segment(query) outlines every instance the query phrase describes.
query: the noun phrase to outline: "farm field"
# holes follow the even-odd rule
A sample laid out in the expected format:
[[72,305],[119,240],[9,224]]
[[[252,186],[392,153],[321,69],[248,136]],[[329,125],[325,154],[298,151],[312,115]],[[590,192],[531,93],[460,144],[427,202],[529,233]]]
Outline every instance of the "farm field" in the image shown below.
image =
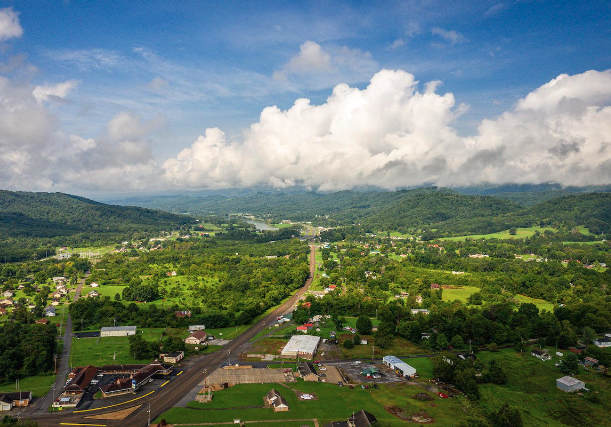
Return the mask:
[[501,232],[486,234],[469,235],[465,236],[451,237],[440,239],[441,240],[460,241],[464,240],[468,238],[473,239],[510,239],[525,238],[533,236],[537,230],[541,233],[547,230],[552,231],[556,231],[552,228],[548,227],[530,227],[528,228],[516,228],[516,235],[511,235],[508,230],[503,231]]
[[[291,384],[291,388],[302,392],[315,394],[316,400],[299,401],[294,390],[279,384],[247,384],[237,385],[226,390],[216,392],[209,407],[202,403],[190,402],[186,408],[173,408],[160,417],[166,419],[169,423],[230,422],[237,418],[243,421],[273,421],[302,419],[307,420],[317,419],[320,425],[333,421],[347,419],[352,413],[363,409],[373,414],[387,426],[403,426],[405,422],[398,419],[385,410],[383,406],[394,406],[403,410],[406,415],[411,415],[423,410],[439,425],[451,425],[462,413],[458,399],[438,399],[431,394],[435,403],[434,407],[430,402],[422,402],[412,398],[413,395],[424,391],[422,387],[398,383],[386,385],[381,385],[379,389],[366,389],[344,387],[340,388],[331,384],[299,381]],[[240,406],[263,406],[263,398],[271,388],[277,389],[288,402],[289,412],[274,412],[268,408],[233,409],[229,411],[206,411],[201,409],[212,408],[236,408],[236,402],[240,402]]]

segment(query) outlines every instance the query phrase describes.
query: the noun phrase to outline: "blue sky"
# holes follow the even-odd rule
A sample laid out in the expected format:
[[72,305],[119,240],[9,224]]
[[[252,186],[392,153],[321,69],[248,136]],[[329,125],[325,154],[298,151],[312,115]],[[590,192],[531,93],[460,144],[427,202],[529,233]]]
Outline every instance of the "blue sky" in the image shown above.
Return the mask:
[[[427,132],[417,133],[420,139],[357,152],[371,159],[381,150],[389,157],[380,166],[378,158],[369,168],[344,181],[337,173],[323,179],[302,178],[306,167],[333,167],[319,162],[301,165],[290,141],[276,141],[286,134],[275,130],[255,137],[249,130],[267,106],[278,106],[281,112],[289,110],[298,98],[308,98],[313,106],[325,106],[336,85],[345,84],[364,93],[374,75],[384,69],[407,71],[419,84],[399,85],[405,96],[425,92],[425,84],[434,80],[438,99],[450,93],[454,102],[436,116],[453,136],[431,136],[455,148],[477,146],[498,149],[479,129],[484,119],[496,121],[504,113],[514,114],[519,101],[560,75],[577,76],[592,70],[602,74],[600,85],[604,87],[611,62],[611,7],[608,1],[409,1],[395,2],[287,1],[229,2],[193,1],[24,1],[0,2],[0,7],[14,26],[0,24],[0,73],[14,90],[4,98],[19,103],[14,91],[30,87],[37,102],[27,111],[43,116],[55,150],[71,150],[75,143],[85,158],[71,158],[72,168],[101,169],[91,158],[110,166],[115,173],[135,174],[133,189],[146,189],[152,175],[167,175],[157,187],[185,188],[239,186],[261,183],[282,186],[297,184],[336,189],[367,183],[388,188],[432,182],[447,184],[464,170],[450,159],[416,157],[417,147],[431,143]],[[82,180],[82,172],[65,175],[54,171],[31,177],[24,186],[34,189],[63,189],[83,192],[126,188],[122,183],[99,185],[103,170],[91,180]],[[246,158],[271,140],[276,150],[291,152],[279,160],[304,167],[280,171],[262,161],[254,165],[275,176],[276,180],[234,178],[227,175],[245,170]],[[454,168],[454,176],[439,176],[408,165],[390,175],[374,177],[375,172],[396,161],[428,162],[429,168]],[[0,187],[11,188],[23,183],[21,166],[29,162],[15,153],[4,176],[0,175]],[[380,130],[372,122],[374,138],[387,139],[413,131],[411,126]],[[497,182],[504,173],[498,171],[465,178],[464,183]],[[222,172],[203,161],[185,163],[186,158],[214,156],[218,162],[228,164]],[[604,88],[587,101],[603,111],[610,101]],[[370,142],[357,141],[320,156],[325,160]],[[607,182],[608,175],[577,178],[576,184]],[[513,180],[545,181],[524,168]],[[547,152],[563,144],[573,144],[566,135],[545,145]],[[560,159],[567,168],[586,164],[588,159]],[[224,134],[213,141],[204,136],[209,128],[219,128]],[[4,145],[18,146],[20,135],[6,134]],[[317,140],[301,140],[299,150],[313,150]],[[509,158],[503,145],[500,155],[515,168],[521,159]],[[194,174],[178,177],[167,171],[190,168]],[[337,113],[315,109],[313,114],[337,118]],[[347,135],[332,132],[334,142],[343,143]],[[595,152],[594,148],[577,147],[575,153]],[[592,129],[592,135],[604,134],[606,129]],[[121,161],[112,158],[112,152],[120,152]],[[196,141],[203,135],[205,150]],[[17,25],[22,34],[9,31]],[[586,137],[572,133],[576,141]],[[416,174],[418,179],[401,179]]]

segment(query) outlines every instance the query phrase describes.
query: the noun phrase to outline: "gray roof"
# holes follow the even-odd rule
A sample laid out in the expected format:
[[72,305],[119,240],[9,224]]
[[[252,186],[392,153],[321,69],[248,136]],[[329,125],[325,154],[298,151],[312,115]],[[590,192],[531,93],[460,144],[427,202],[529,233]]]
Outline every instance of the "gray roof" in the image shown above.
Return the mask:
[[561,383],[567,386],[571,386],[575,385],[584,384],[583,381],[581,381],[573,377],[569,376],[567,376],[557,379],[557,382]]
[[122,331],[136,331],[137,327],[135,326],[118,326],[114,327],[102,327],[101,330],[103,332]]

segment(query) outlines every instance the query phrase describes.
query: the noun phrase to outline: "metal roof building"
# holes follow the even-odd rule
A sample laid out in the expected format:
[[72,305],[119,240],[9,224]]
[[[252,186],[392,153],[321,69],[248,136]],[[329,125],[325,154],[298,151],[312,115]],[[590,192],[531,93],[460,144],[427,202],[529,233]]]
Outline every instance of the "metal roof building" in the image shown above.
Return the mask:
[[298,356],[308,358],[312,358],[316,352],[320,341],[320,337],[307,335],[299,336],[293,336],[282,350],[280,355],[290,357],[296,357]]
[[565,376],[556,380],[557,384],[557,388],[565,392],[573,392],[585,388],[585,383],[573,377],[569,376]]
[[416,376],[416,369],[394,356],[383,356],[383,363],[392,369],[397,373],[401,374],[404,377],[408,378],[412,378]]
[[118,326],[116,327],[102,327],[100,333],[100,337],[119,336],[124,336],[135,335],[137,327],[135,326]]

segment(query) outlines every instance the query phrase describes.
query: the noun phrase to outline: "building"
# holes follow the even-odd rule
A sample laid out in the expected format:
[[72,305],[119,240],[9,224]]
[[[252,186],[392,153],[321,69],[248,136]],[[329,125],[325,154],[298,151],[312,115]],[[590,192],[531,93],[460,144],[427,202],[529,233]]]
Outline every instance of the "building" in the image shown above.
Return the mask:
[[551,356],[548,354],[548,350],[546,349],[536,349],[536,348],[531,351],[531,355],[536,357],[543,361],[550,360]]
[[565,392],[574,392],[579,390],[585,388],[585,383],[570,376],[566,376],[556,380],[557,388]]
[[189,317],[190,319],[191,315],[191,312],[189,311],[175,311],[175,316],[178,318],[182,318]]
[[302,325],[301,326],[297,326],[296,329],[299,332],[306,333],[308,332],[308,328],[306,326]]
[[102,327],[100,333],[100,337],[108,337],[115,336],[113,337],[122,336],[128,336],[136,334],[137,326],[118,326],[116,327]]
[[394,356],[383,356],[383,363],[390,368],[397,374],[401,375],[402,377],[410,379],[418,377],[416,369]]
[[185,339],[185,344],[199,345],[204,344],[206,343],[207,337],[207,333],[204,331],[196,331],[192,333]]
[[276,389],[271,389],[266,396],[265,400],[268,405],[272,407],[274,412],[284,411],[288,411],[289,409],[288,405],[286,401]]
[[45,308],[45,317],[52,317],[56,315],[56,311],[55,306],[49,306]]
[[300,377],[305,381],[320,381],[320,378],[313,364],[308,362],[304,362],[299,365],[298,369]]
[[53,406],[63,408],[72,407],[76,407],[79,403],[85,391],[90,385],[92,380],[98,372],[98,369],[91,365],[84,367],[78,367],[72,370],[68,376],[68,381],[65,388],[57,399],[53,402]]
[[177,363],[184,358],[184,352],[182,351],[176,351],[174,352],[169,353],[165,354],[162,354],[161,357],[163,357],[164,362],[169,363],[175,364]]
[[374,415],[363,410],[360,411],[355,413],[347,420],[331,422],[331,423],[325,425],[325,427],[368,427],[373,425],[378,421]]
[[586,357],[584,360],[584,365],[587,366],[593,366],[598,365],[598,359],[595,359],[591,357]]
[[611,347],[611,339],[607,338],[598,338],[594,340],[594,345],[598,347]]
[[167,375],[172,371],[171,367],[163,365],[159,363],[152,363],[147,365],[134,365],[139,367],[135,370],[133,365],[111,365],[100,368],[100,372],[105,374],[122,373],[128,373],[131,375],[127,378],[120,378],[109,384],[100,387],[103,398],[130,393],[134,393],[143,385],[152,380],[153,376],[158,374],[163,375]]
[[303,336],[293,336],[282,350],[281,355],[285,357],[290,357],[294,358],[301,357],[310,359],[314,357],[320,343],[320,337],[307,335]]
[[438,284],[435,283],[430,285],[430,289],[434,290],[437,289],[441,289],[441,286]]
[[188,327],[189,333],[197,331],[205,330],[205,325],[192,325]]
[[24,407],[29,405],[29,403],[32,399],[32,391],[19,391],[21,392],[0,393],[0,411],[6,411],[10,410],[14,407]]
[[420,314],[427,315],[429,314],[429,310],[427,309],[411,309],[411,314],[414,315]]

